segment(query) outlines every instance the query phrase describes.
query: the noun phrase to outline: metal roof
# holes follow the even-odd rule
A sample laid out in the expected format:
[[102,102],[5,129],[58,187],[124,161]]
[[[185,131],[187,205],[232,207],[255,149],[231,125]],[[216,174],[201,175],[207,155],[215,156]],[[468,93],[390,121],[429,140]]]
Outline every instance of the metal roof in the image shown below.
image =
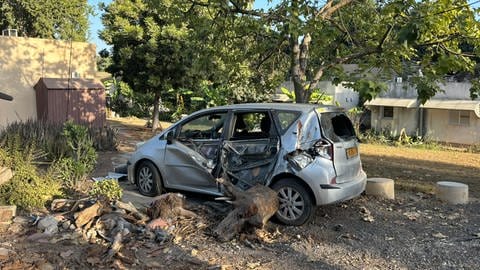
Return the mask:
[[74,78],[70,79],[64,78],[41,78],[39,82],[43,81],[43,83],[47,89],[52,90],[65,90],[69,89],[80,90],[101,90],[105,89],[104,85],[100,81],[96,79]]
[[364,106],[382,106],[397,107],[410,108],[414,108],[418,106],[418,102],[417,99],[410,99],[390,98],[376,98],[372,100],[365,102]]
[[480,101],[478,100],[445,100],[441,100],[431,99],[433,100],[429,100],[424,104],[420,106],[423,108],[434,109],[457,110],[461,110],[474,111],[478,118],[479,116],[480,118]]

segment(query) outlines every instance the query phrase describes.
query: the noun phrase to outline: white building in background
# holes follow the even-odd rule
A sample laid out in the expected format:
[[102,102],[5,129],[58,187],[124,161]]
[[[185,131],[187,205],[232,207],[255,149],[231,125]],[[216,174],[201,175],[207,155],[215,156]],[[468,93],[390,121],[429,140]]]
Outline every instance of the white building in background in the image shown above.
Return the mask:
[[422,105],[417,100],[417,94],[416,89],[405,83],[399,81],[390,83],[389,87],[389,91],[370,101],[364,104],[371,110],[371,124],[372,128],[378,131],[387,131],[392,133],[392,135],[399,135],[403,128],[409,136],[425,136],[435,141],[462,144],[480,144],[480,100],[471,100],[469,96],[470,83],[460,82],[448,82],[444,84],[440,84],[441,89],[445,92],[439,93]]
[[[333,105],[337,104],[347,110],[358,106],[359,98],[359,94],[352,89],[344,87],[340,83],[339,85],[335,85],[328,81],[320,81],[317,87],[327,95],[332,96],[333,99],[331,103]],[[286,81],[277,89],[272,99],[273,101],[278,102],[293,102],[286,95],[281,92],[280,88],[283,87],[290,91],[294,91],[293,81]]]

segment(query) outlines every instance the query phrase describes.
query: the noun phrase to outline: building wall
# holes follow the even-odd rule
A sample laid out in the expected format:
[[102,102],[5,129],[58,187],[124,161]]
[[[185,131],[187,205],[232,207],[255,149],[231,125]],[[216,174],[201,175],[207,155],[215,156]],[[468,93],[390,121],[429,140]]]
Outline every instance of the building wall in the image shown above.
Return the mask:
[[475,115],[473,111],[470,111],[470,126],[453,125],[449,123],[449,110],[433,109],[426,109],[426,116],[427,120],[426,122],[427,136],[432,140],[451,143],[468,144],[480,144],[480,119]]
[[[471,83],[467,82],[446,82],[445,84],[439,83],[439,87],[445,92],[440,92],[435,95],[432,99],[451,99],[470,100],[470,94],[469,90],[471,87]],[[404,82],[400,83],[394,82],[390,82],[388,85],[388,90],[380,95],[380,97],[397,98],[417,98],[417,92],[416,88],[409,84]]]
[[[341,107],[345,108],[347,110],[358,106],[359,98],[359,94],[351,89],[343,86],[341,84],[337,85],[332,84],[330,81],[319,81],[318,88],[325,92],[328,95],[332,96],[333,100],[332,104],[337,104]],[[294,91],[293,81],[287,81],[282,83],[280,87],[286,88],[290,91]],[[277,93],[281,93],[279,90]]]
[[398,107],[393,107],[393,118],[383,118],[383,108],[379,106],[371,107],[371,125],[374,130],[379,131],[386,131],[391,133],[391,135],[396,136],[400,135],[403,128],[405,131],[408,135],[416,135],[418,131],[417,130],[417,116],[416,109],[410,109]]
[[44,39],[0,36],[0,91],[13,96],[15,99],[11,102],[0,100],[0,127],[4,126],[9,122],[29,119],[37,117],[34,86],[41,77],[62,78],[68,78],[71,73],[76,72],[83,78],[94,78],[96,71],[96,50],[95,45],[81,42],[73,42]]

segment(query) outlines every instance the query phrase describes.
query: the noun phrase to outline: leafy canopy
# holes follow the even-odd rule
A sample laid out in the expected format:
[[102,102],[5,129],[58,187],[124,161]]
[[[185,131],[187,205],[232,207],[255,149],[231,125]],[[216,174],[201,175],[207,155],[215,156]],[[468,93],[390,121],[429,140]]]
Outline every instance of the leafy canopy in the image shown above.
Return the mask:
[[75,41],[86,41],[88,32],[88,15],[93,13],[92,8],[87,4],[87,0],[44,0],[40,1],[36,0],[2,0],[0,4],[0,29],[17,29],[19,36],[42,38],[64,39],[63,40],[71,39]]

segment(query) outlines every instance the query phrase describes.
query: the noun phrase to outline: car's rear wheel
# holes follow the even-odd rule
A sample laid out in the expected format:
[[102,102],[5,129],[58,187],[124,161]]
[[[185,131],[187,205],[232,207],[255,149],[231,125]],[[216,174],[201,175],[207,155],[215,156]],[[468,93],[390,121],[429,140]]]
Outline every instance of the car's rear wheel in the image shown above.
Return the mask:
[[310,194],[307,190],[305,186],[298,182],[300,180],[288,178],[287,179],[283,179],[273,184],[272,187],[277,192],[279,201],[279,209],[276,213],[275,216],[277,220],[284,224],[294,226],[299,226],[305,223],[311,219],[314,209],[313,202]]
[[146,196],[154,196],[158,195],[161,191],[162,184],[160,175],[158,170],[152,162],[148,161],[142,161],[137,168],[136,175],[136,183],[140,193]]

